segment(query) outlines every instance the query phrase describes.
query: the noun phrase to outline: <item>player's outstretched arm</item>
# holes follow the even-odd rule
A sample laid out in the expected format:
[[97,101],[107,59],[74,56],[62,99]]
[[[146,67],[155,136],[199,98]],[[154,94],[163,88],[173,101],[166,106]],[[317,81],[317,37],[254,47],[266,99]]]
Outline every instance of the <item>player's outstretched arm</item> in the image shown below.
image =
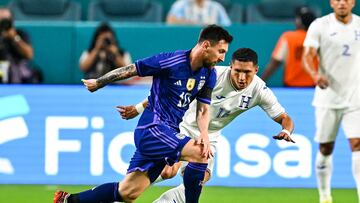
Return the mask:
[[105,86],[110,83],[117,81],[126,79],[137,75],[137,71],[134,63],[126,66],[115,69],[109,72],[97,79],[82,79],[82,81],[86,87],[90,92],[93,92]]
[[146,99],[141,102],[135,105],[125,106],[120,106],[120,105],[116,107],[117,110],[120,114],[122,118],[126,120],[134,118],[143,112],[145,108],[146,108],[148,104],[148,100]]
[[273,136],[274,139],[281,140],[286,140],[284,141],[295,143],[295,141],[291,138],[291,134],[294,128],[294,124],[291,118],[288,114],[284,113],[282,113],[282,114],[274,119],[277,123],[281,124],[282,128],[281,132],[280,132],[275,136]]

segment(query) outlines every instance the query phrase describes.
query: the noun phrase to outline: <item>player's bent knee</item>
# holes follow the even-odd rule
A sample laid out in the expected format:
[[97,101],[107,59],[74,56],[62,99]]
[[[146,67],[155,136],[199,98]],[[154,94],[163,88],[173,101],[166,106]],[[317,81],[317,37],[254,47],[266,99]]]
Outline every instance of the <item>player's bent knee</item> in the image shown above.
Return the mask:
[[143,190],[137,186],[140,186],[136,184],[121,184],[123,185],[119,186],[118,191],[120,195],[125,202],[132,202],[136,200],[140,195]]
[[139,191],[138,193],[134,188],[130,189],[132,188],[128,188],[126,189],[121,191],[121,193],[119,190],[119,192],[121,196],[125,203],[126,202],[134,202],[140,195]]
[[360,138],[353,138],[351,139],[350,140],[351,149],[354,153],[356,151],[360,151]]
[[327,156],[331,154],[332,154],[334,147],[334,142],[329,142],[331,143],[321,143],[319,147],[320,152],[324,155]]
[[181,160],[198,163],[206,163],[208,162],[207,158],[202,156],[202,149],[201,145],[196,145],[194,140],[192,138],[184,147],[181,153]]
[[168,170],[163,170],[161,174],[161,177],[164,179],[169,179],[173,178],[176,174],[176,172],[175,172],[171,169],[166,169]]

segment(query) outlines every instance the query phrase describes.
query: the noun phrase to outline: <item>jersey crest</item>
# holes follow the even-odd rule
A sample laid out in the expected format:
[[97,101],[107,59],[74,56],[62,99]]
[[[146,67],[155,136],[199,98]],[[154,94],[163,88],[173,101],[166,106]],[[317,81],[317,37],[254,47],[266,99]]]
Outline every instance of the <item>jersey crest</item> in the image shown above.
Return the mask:
[[190,91],[194,88],[196,80],[193,78],[189,78],[186,85],[187,90]]
[[205,83],[205,80],[200,80],[198,86],[198,88],[196,89],[201,90]]

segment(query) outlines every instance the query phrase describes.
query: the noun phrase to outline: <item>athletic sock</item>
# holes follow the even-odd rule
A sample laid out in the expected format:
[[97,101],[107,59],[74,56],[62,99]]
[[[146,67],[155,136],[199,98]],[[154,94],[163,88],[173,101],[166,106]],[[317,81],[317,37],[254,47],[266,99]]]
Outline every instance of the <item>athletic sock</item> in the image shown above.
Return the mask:
[[188,164],[185,169],[183,179],[184,180],[185,192],[186,203],[198,203],[202,187],[206,169],[208,164],[206,163],[188,163]]
[[355,181],[357,186],[358,202],[360,203],[360,151],[356,151],[352,153],[352,170]]
[[100,185],[90,190],[85,191],[80,193],[70,195],[68,199],[68,203],[90,203],[109,202],[113,202],[115,201],[122,202],[123,200],[120,195],[118,191],[118,189],[119,183],[115,182],[113,183],[108,183]]
[[315,167],[317,179],[318,189],[320,197],[320,199],[327,199],[331,198],[331,186],[332,166],[332,155],[325,156],[320,152],[318,152],[316,158],[316,167]]
[[183,184],[180,184],[180,185],[174,188],[170,189],[165,192],[157,199],[152,203],[167,203],[172,202],[181,203],[185,203],[185,188]]

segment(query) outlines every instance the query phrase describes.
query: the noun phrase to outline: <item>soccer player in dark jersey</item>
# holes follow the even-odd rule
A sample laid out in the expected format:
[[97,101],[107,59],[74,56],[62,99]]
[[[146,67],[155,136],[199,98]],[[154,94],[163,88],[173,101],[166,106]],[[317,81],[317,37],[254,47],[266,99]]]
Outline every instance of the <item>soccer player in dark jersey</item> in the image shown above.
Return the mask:
[[[132,158],[125,178],[120,182],[102,184],[90,190],[75,194],[70,194],[63,191],[56,191],[53,203],[95,203],[116,201],[121,202],[132,202],[159,176],[165,165],[171,165],[180,160],[189,161],[184,173],[184,179],[186,202],[197,203],[200,195],[208,158],[212,155],[208,136],[209,114],[209,105],[211,101],[211,94],[216,81],[216,75],[214,67],[218,62],[224,61],[228,46],[233,37],[224,29],[215,25],[209,25],[201,31],[197,44],[191,50],[181,50],[173,52],[163,53],[137,61],[133,64],[118,68],[97,79],[82,80],[87,89],[92,92],[115,81],[126,79],[133,76],[153,76],[153,82],[148,100],[148,105],[142,115],[135,130],[134,135],[136,150]],[[195,140],[185,135],[180,134],[179,125],[186,110],[195,98],[197,99],[197,111],[196,116],[200,134],[199,138]]]

